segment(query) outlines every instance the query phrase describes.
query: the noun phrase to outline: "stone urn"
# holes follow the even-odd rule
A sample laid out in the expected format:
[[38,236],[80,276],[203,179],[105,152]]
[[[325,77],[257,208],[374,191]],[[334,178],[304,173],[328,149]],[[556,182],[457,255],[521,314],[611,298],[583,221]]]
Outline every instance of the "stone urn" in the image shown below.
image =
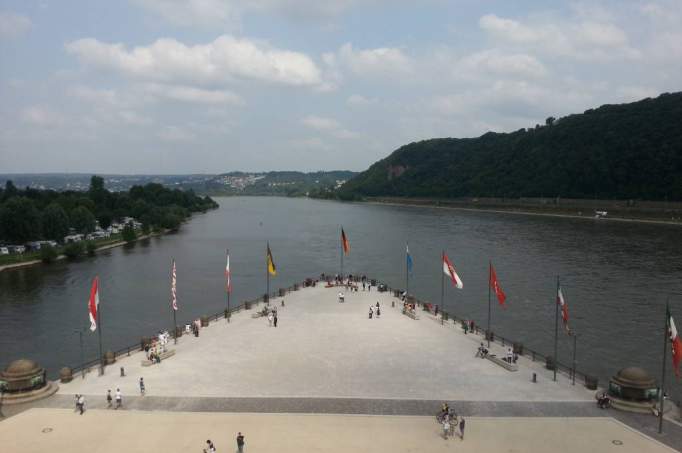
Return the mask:
[[16,392],[25,392],[46,386],[46,370],[33,361],[28,359],[19,359],[10,363],[4,371],[0,373],[0,381],[4,382],[3,386],[7,392],[11,393]]
[[294,291],[298,291],[299,289],[299,283],[294,283],[293,288]]
[[278,293],[279,293],[279,297],[284,297],[286,294],[286,289],[284,288],[279,288]]
[[201,327],[205,327],[209,326],[209,317],[207,316],[201,316],[200,321],[201,319]]
[[104,355],[104,364],[109,365],[115,363],[116,359],[115,354],[111,351],[106,351]]
[[59,372],[60,380],[63,383],[67,383],[73,380],[73,372],[71,368],[67,367],[62,367]]

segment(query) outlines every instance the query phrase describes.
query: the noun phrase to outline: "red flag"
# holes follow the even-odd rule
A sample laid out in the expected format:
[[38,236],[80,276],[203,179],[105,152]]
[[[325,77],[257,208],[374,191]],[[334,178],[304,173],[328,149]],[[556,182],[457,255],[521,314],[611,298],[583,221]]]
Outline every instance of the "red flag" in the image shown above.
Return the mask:
[[98,288],[99,284],[98,276],[96,276],[93,281],[90,293],[90,296],[88,304],[89,314],[89,318],[91,323],[90,330],[94,332],[97,328],[97,322],[99,299],[99,292]]
[[177,303],[176,282],[176,267],[175,260],[173,260],[172,265],[171,284],[172,302],[172,306],[173,310],[177,311],[178,309]]
[[444,252],[442,256],[443,262],[443,270],[444,274],[449,276],[453,285],[459,289],[463,289],[463,283],[459,277],[453,265],[445,253]]
[[350,248],[349,242],[345,234],[345,232],[342,227],[341,238],[342,246],[344,254],[347,255],[349,254]]
[[506,300],[506,296],[502,289],[499,285],[494,267],[490,263],[490,280],[489,284],[495,293],[500,305],[504,306],[505,300]]
[[557,295],[557,302],[560,306],[561,313],[563,325],[567,332],[571,332],[568,326],[568,322],[569,318],[567,305],[566,303],[560,286],[559,285]]
[[673,319],[670,313],[669,309],[667,309],[668,328],[670,337],[671,345],[672,360],[675,373],[677,377],[680,377],[680,364],[682,361],[682,340],[680,337]]
[[226,285],[226,289],[228,293],[231,293],[232,289],[231,276],[230,267],[230,263],[229,250],[227,253],[227,258],[225,271]]

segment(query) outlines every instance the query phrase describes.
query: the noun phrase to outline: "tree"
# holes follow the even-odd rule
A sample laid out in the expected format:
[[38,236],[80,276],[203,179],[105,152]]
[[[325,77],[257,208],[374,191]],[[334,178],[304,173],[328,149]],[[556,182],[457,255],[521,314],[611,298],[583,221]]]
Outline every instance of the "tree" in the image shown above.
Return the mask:
[[0,237],[15,243],[21,244],[39,237],[41,232],[41,222],[40,213],[37,209],[33,201],[24,197],[14,197],[5,202],[0,209]]
[[71,213],[71,226],[78,232],[84,234],[94,231],[96,221],[94,216],[91,211],[86,208],[82,206],[78,206]]
[[40,249],[40,255],[42,262],[47,263],[51,263],[57,259],[58,253],[56,249],[52,245],[48,244],[43,244]]
[[136,233],[132,224],[133,223],[129,223],[124,226],[124,227],[121,234],[122,234],[122,239],[126,242],[130,243],[136,240]]
[[42,214],[43,235],[45,238],[55,240],[61,242],[69,232],[69,218],[64,209],[58,204],[53,202],[45,208]]
[[545,123],[547,127],[548,126],[552,126],[555,121],[555,118],[551,116],[547,118]]
[[113,216],[111,212],[107,210],[100,213],[98,217],[99,224],[102,229],[107,229],[111,224],[113,220]]
[[95,241],[87,241],[86,244],[86,250],[89,256],[94,256],[97,249],[97,245],[96,245]]
[[85,248],[83,242],[73,242],[66,245],[63,250],[65,255],[70,259],[74,259],[78,257],[83,254]]

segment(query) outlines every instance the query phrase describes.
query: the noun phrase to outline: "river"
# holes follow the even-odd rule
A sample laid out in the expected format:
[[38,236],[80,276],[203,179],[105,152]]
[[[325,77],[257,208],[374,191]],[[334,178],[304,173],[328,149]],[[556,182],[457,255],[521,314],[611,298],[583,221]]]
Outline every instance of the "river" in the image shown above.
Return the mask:
[[[177,260],[179,323],[224,309],[226,302],[224,287],[225,248],[230,248],[234,304],[265,293],[265,247],[268,239],[279,273],[270,280],[272,290],[323,272],[334,273],[339,271],[339,229],[342,224],[352,245],[350,255],[344,259],[344,271],[375,277],[398,289],[405,286],[405,241],[409,241],[414,264],[409,290],[420,298],[439,303],[441,290],[441,249],[446,251],[465,284],[460,291],[446,282],[446,310],[484,324],[487,316],[488,261],[492,259],[500,284],[508,296],[504,310],[493,302],[492,330],[546,354],[552,354],[557,274],[561,276],[562,289],[569,307],[571,328],[578,333],[578,370],[598,376],[601,384],[623,366],[642,366],[659,380],[665,300],[669,296],[672,311],[682,326],[682,228],[677,226],[414,207],[265,197],[216,198],[221,208],[193,218],[177,233],[102,252],[98,256],[0,272],[0,368],[19,357],[36,359],[54,376],[60,367],[81,363],[78,330],[82,330],[86,360],[97,357],[97,335],[90,332],[86,306],[92,277],[100,275],[103,343],[105,350],[124,347],[171,324],[169,276],[171,258]],[[561,331],[559,360],[570,364],[572,339]],[[682,385],[677,384],[672,393],[678,401],[682,395]]]

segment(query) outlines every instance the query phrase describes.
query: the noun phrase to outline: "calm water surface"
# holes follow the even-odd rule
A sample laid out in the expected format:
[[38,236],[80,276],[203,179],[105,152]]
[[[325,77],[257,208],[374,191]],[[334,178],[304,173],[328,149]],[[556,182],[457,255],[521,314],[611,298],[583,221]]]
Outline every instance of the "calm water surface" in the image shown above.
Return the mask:
[[[556,276],[561,275],[562,287],[570,310],[572,327],[578,334],[578,369],[599,376],[602,382],[623,366],[640,365],[659,379],[665,299],[669,294],[673,312],[682,325],[682,227],[423,208],[340,203],[302,199],[250,198],[219,198],[220,209],[193,218],[179,233],[104,252],[93,258],[0,272],[0,368],[19,357],[35,358],[53,374],[62,366],[80,363],[78,329],[83,329],[86,360],[97,357],[97,335],[89,332],[86,305],[92,277],[100,275],[104,350],[121,348],[173,323],[169,304],[169,268],[172,257],[177,260],[178,276],[179,322],[221,311],[225,306],[224,279],[225,249],[230,247],[234,289],[232,302],[253,298],[265,292],[264,258],[266,239],[270,242],[279,274],[270,281],[272,290],[323,272],[339,272],[339,227],[342,223],[351,243],[351,255],[345,259],[344,271],[374,276],[394,287],[405,287],[404,242],[409,241],[414,267],[409,289],[420,298],[440,302],[441,275],[440,252],[444,248],[457,268],[464,283],[463,290],[446,288],[446,310],[484,324],[487,314],[488,259],[492,260],[508,300],[506,310],[493,305],[493,331],[550,355],[553,347]],[[560,361],[571,363],[571,338],[560,333]],[[673,389],[676,399],[682,397],[682,385]]]

